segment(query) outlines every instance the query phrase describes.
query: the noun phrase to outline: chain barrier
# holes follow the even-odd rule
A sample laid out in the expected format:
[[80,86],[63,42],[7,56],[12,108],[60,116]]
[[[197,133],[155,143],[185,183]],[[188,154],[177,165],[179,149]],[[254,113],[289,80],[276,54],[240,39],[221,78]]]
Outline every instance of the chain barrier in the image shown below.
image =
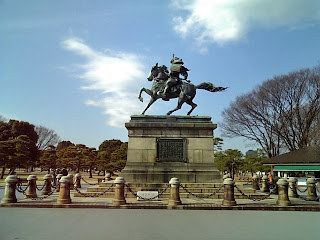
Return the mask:
[[214,192],[208,195],[203,195],[195,194],[193,193],[184,186],[181,184],[180,183],[180,187],[182,187],[184,191],[186,191],[188,194],[193,196],[197,198],[209,198],[213,196],[219,192],[220,192],[220,190],[225,186],[223,185],[222,185]]
[[307,186],[305,190],[301,190],[297,187],[296,187],[299,192],[302,193],[306,192],[308,188],[307,189]]
[[52,178],[51,185],[51,187],[57,188],[55,187],[59,184],[57,180],[55,182]]
[[44,185],[40,188],[39,189],[37,185],[36,184],[36,188],[38,191],[42,191],[46,184],[44,182]]
[[250,200],[255,201],[261,201],[266,199],[267,198],[273,193],[274,189],[270,189],[270,193],[269,193],[263,197],[262,198],[258,198],[252,197],[248,195],[243,192],[242,191],[237,185],[234,185],[234,186],[240,193],[240,194]]
[[25,196],[26,191],[30,184],[30,182],[28,182],[28,184],[24,190],[22,187],[22,183],[19,183],[18,181],[17,186],[17,191],[24,194]]
[[[299,198],[306,201],[306,198],[303,197],[298,194],[297,193],[298,198]],[[289,185],[289,188],[293,191],[295,190]],[[307,189],[304,191],[303,191],[304,193]],[[296,189],[298,189],[297,186]]]
[[[83,178],[81,177],[82,180],[86,183],[90,185],[98,185],[100,183],[90,183]],[[105,180],[105,178],[102,179]]]
[[[30,184],[29,182],[25,189],[22,189],[22,185],[23,184],[19,183],[17,185],[17,191],[24,194],[25,195],[26,195],[26,191],[27,189],[30,185]],[[47,198],[54,193],[54,190],[51,191],[51,192],[46,195],[45,195],[41,197],[33,198],[34,197],[29,197],[27,196],[28,199],[35,200],[42,200],[46,198]]]
[[51,184],[51,188],[56,189],[58,185],[58,184],[55,185]]
[[28,199],[35,200],[42,200],[47,198],[53,194],[54,192],[54,188],[51,192],[46,195],[44,195],[41,197],[37,197],[35,198],[31,197],[27,197]]
[[104,194],[110,190],[114,185],[115,184],[111,184],[106,190],[100,193],[96,194],[91,193],[87,194],[88,193],[83,193],[76,187],[73,188],[81,195],[85,197],[98,197]]
[[142,200],[149,201],[147,200],[152,200],[156,199],[156,198],[161,196],[168,188],[170,188],[171,185],[169,184],[159,193],[157,193],[159,194],[155,196],[150,198],[145,198],[140,196],[131,189],[129,185],[125,184],[125,185],[131,194],[132,194],[136,197]]

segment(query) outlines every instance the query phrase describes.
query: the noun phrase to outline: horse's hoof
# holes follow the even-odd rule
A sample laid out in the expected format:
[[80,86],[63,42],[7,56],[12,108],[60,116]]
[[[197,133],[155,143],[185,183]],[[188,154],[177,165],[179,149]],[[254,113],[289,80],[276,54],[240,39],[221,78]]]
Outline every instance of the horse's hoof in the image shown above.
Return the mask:
[[171,113],[169,112],[165,115],[171,115]]

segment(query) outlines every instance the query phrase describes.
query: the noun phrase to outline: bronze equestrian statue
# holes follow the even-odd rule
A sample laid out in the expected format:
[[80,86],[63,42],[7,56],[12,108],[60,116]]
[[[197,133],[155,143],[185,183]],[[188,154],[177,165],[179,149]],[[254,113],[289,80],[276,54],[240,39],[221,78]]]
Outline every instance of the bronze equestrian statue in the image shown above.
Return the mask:
[[[148,104],[142,113],[143,116],[146,111],[154,102],[160,98],[165,101],[169,101],[169,100],[174,98],[178,98],[178,104],[176,108],[168,112],[167,115],[171,115],[175,111],[179,110],[184,103],[186,103],[191,106],[191,110],[186,114],[190,116],[191,112],[198,106],[193,101],[196,94],[196,89],[203,89],[212,92],[216,92],[223,91],[227,89],[227,87],[215,87],[212,83],[208,82],[204,82],[196,86],[191,83],[187,78],[189,69],[183,66],[183,61],[173,55],[171,62],[170,73],[165,65],[159,66],[157,62],[151,69],[149,76],[147,77],[148,81],[154,81],[151,90],[146,88],[141,89],[138,97],[141,102],[143,102],[141,95],[143,91],[147,93],[151,98]],[[181,74],[184,78],[182,80],[180,77]]]

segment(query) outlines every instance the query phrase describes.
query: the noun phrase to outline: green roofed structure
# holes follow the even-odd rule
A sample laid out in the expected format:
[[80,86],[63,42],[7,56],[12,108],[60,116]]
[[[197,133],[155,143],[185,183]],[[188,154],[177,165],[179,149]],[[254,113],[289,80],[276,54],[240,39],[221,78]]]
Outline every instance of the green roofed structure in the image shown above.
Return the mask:
[[307,147],[294,151],[283,154],[263,161],[263,164],[271,166],[274,173],[280,177],[314,177],[320,179],[320,145],[311,146]]

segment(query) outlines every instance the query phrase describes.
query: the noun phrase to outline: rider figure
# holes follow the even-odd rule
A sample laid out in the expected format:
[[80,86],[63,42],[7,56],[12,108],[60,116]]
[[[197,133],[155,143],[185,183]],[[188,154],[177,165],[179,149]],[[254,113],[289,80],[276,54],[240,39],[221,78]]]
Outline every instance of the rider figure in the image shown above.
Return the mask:
[[[166,84],[165,88],[163,92],[163,96],[160,97],[168,97],[171,87],[179,84],[182,83],[182,80],[186,80],[189,84],[190,80],[187,80],[188,74],[189,69],[183,66],[183,61],[177,57],[174,56],[174,53],[171,62],[169,78],[166,82]],[[184,78],[182,79],[180,78],[180,74],[184,76]],[[160,95],[162,95],[161,92]]]

